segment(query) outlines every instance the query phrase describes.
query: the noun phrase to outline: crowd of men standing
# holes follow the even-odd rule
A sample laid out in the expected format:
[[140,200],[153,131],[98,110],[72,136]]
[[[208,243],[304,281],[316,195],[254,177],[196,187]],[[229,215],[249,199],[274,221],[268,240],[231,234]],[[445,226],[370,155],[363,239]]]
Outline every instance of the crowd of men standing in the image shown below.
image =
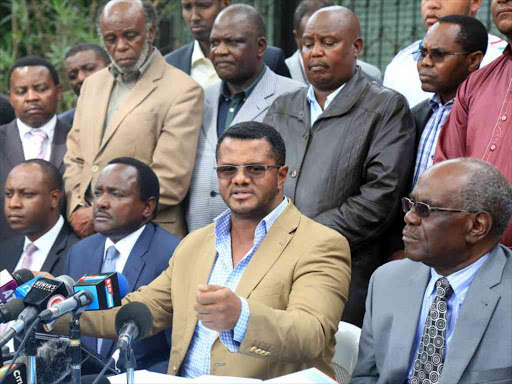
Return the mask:
[[[79,278],[82,274],[115,271],[125,274],[132,292],[124,301],[144,301],[155,317],[151,338],[136,343],[137,367],[189,377],[211,374],[270,378],[313,366],[333,376],[334,335],[341,319],[363,328],[359,360],[353,382],[451,383],[512,378],[512,251],[512,134],[512,51],[507,42],[487,33],[485,26],[475,18],[482,0],[421,0],[421,13],[427,30],[424,38],[399,52],[382,75],[377,68],[358,59],[364,46],[357,14],[327,0],[302,0],[294,13],[294,32],[298,50],[286,60],[281,49],[267,45],[265,24],[257,8],[225,0],[181,0],[182,15],[195,40],[164,57],[154,45],[158,16],[149,1],[111,0],[100,10],[96,23],[104,45],[82,44],[68,49],[63,65],[73,91],[79,96],[76,108],[55,114],[63,90],[55,66],[37,55],[18,59],[8,72],[8,98],[16,118],[1,109],[0,144],[0,267],[11,271],[22,268]],[[83,315],[85,342],[105,358],[112,352],[113,312]],[[499,31],[512,41],[512,0],[492,0],[492,14]],[[498,355],[490,363],[488,353]],[[476,307],[486,301],[485,311]],[[501,338],[500,349],[492,343]]]

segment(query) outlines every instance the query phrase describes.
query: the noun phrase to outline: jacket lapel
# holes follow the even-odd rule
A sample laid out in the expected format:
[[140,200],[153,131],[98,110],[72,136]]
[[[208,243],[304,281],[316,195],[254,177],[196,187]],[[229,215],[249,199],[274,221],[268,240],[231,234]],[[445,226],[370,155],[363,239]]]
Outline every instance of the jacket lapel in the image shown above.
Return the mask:
[[[280,216],[272,226],[249,263],[239,284],[236,290],[236,294],[246,299],[267,273],[281,255],[286,246],[293,237],[294,233],[300,222],[300,213],[290,201],[288,205]],[[258,262],[251,262],[257,258]]]
[[63,158],[66,152],[66,141],[67,135],[70,129],[71,128],[64,124],[58,119],[57,120],[51,150],[50,161],[57,169],[61,168],[63,162]]
[[16,118],[13,122],[9,123],[8,132],[6,136],[6,141],[5,145],[6,151],[6,157],[13,167],[25,161],[22,143],[20,137],[18,128],[16,122]]
[[65,223],[60,231],[43,264],[40,271],[48,271],[49,273],[53,273],[53,268],[61,256],[61,252],[65,249],[68,235],[69,231]]
[[472,282],[469,288],[460,311],[449,347],[441,377],[441,383],[446,384],[459,382],[482,338],[485,332],[500,297],[501,296],[491,289],[500,283],[506,262],[506,258],[499,244],[494,249]]
[[92,102],[86,107],[93,111],[97,111],[94,116],[93,121],[96,123],[91,123],[91,127],[80,135],[86,140],[83,145],[84,148],[91,144],[90,140],[92,137],[93,143],[93,149],[92,153],[96,154],[99,151],[105,129],[105,125],[109,103],[114,85],[114,78],[108,69],[104,69],[99,72],[103,77],[104,87],[102,87],[102,92],[91,98]]
[[221,92],[221,87],[222,83],[218,82],[210,87],[206,90],[205,101],[205,112],[202,127],[203,133],[206,138],[206,140],[212,148],[216,148],[217,143],[218,139],[217,130],[217,124],[218,114],[219,100]]
[[128,292],[132,292],[134,290],[138,280],[144,268],[145,264],[144,258],[148,251],[155,232],[155,226],[151,223],[147,223],[145,228],[133,248],[129,256],[122,273],[128,279]]
[[22,235],[16,235],[12,241],[5,242],[5,248],[1,251],[5,255],[2,260],[2,264],[11,274],[14,270],[22,255],[25,237]]
[[153,60],[155,61],[148,67],[146,71],[138,80],[135,86],[121,105],[119,110],[115,113],[110,122],[109,126],[105,131],[104,138],[100,140],[100,151],[106,146],[110,139],[117,130],[126,117],[130,113],[154,91],[158,86],[154,83],[162,77],[165,65],[167,65],[158,51],[156,51],[156,55]]
[[395,307],[393,321],[390,338],[390,343],[387,362],[390,364],[390,382],[400,382],[404,380],[404,373],[407,374],[411,357],[423,300],[426,287],[430,278],[430,268],[420,263],[415,263],[418,270],[412,273],[409,278],[403,279],[402,288],[397,293],[396,297],[392,298],[390,304]]

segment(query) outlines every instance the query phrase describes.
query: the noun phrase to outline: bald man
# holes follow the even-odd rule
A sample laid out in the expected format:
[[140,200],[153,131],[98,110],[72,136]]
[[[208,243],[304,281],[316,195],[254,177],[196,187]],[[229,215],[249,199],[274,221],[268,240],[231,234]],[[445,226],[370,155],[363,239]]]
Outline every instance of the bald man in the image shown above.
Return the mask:
[[[410,108],[412,108],[423,101],[432,97],[433,93],[422,90],[422,86],[414,57],[414,53],[420,49],[422,40],[418,40],[402,50],[396,55],[386,69],[384,79],[384,85],[401,93],[405,96],[408,101]],[[455,14],[475,17],[482,4],[483,0],[421,0],[421,16],[427,31],[442,17]],[[481,66],[484,66],[500,56],[508,43],[500,37],[488,34],[488,46],[484,57]]]
[[166,63],[160,53],[153,45],[156,32],[156,12],[149,2],[142,3],[138,0],[114,0],[107,3],[99,13],[98,26],[105,46],[112,60],[112,64],[88,77],[81,87],[73,127],[68,137],[68,151],[64,159],[66,170],[64,177],[69,220],[75,231],[81,238],[93,233],[92,203],[94,186],[101,171],[111,159],[119,157],[134,157],[150,166],[157,175],[160,182],[161,194],[158,214],[155,221],[171,233],[183,237],[186,233],[186,226],[180,205],[187,193],[194,163],[198,137],[203,115],[203,92],[201,87],[187,75]]
[[349,297],[342,320],[361,326],[364,314],[364,302],[371,273],[380,265],[388,252],[383,244],[392,222],[400,207],[400,198],[405,191],[413,159],[415,133],[413,120],[405,99],[399,94],[369,80],[355,64],[363,46],[358,19],[352,11],[338,5],[317,10],[308,21],[302,39],[302,54],[308,79],[312,82],[309,87],[277,98],[263,121],[277,128],[284,139],[287,149],[288,176],[283,191],[305,215],[339,232],[349,240],[352,256],[352,278]]

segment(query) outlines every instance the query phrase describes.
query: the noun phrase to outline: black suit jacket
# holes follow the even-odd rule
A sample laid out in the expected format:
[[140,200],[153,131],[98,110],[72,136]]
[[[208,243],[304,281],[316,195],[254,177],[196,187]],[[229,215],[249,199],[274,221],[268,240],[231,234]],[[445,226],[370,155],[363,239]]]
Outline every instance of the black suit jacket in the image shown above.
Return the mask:
[[[48,272],[55,276],[64,275],[67,271],[67,255],[70,248],[79,240],[67,223],[64,223],[40,271]],[[0,248],[2,251],[2,256],[0,259],[0,270],[6,269],[12,274],[20,258],[23,251],[24,241],[24,236],[18,234],[12,238],[0,241]]]
[[[0,240],[11,237],[16,233],[12,232],[5,219],[4,208],[4,189],[6,180],[9,173],[14,167],[25,161],[22,143],[19,135],[19,131],[15,120],[10,123],[0,127]],[[66,139],[71,127],[57,119],[51,150],[50,162],[58,168],[62,176],[64,174],[65,166],[63,162],[63,158],[66,152]]]
[[[190,75],[191,69],[191,61],[194,45],[194,41],[193,41],[168,54],[164,57],[167,63],[177,68]],[[285,62],[285,57],[281,48],[272,46],[268,46],[264,56],[264,62],[272,71],[279,75],[291,78],[289,70]]]
[[433,111],[429,104],[430,99],[427,99],[422,102],[414,107],[411,111],[415,122],[416,128],[415,154],[419,147],[421,136],[425,127],[432,115]]

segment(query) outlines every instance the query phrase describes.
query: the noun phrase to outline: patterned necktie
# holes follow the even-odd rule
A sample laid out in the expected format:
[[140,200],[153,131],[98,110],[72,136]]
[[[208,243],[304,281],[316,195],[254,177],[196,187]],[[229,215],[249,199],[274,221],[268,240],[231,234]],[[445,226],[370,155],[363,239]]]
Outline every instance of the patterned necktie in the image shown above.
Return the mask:
[[436,296],[433,301],[426,319],[423,333],[414,362],[413,369],[413,373],[410,382],[412,384],[432,384],[439,383],[445,359],[446,347],[447,313],[447,301],[453,292],[450,282],[444,277],[437,280],[436,284],[437,290]]
[[[116,271],[115,266],[116,259],[120,256],[120,252],[116,249],[114,245],[113,245],[108,248],[106,252],[106,256],[102,267],[101,273],[114,272]],[[97,342],[97,353],[101,355],[101,350],[104,339],[98,337]]]
[[33,243],[29,243],[26,247],[25,251],[25,255],[21,268],[25,268],[31,270],[31,269],[33,262],[33,255],[38,249]]
[[30,133],[32,142],[33,142],[36,149],[33,153],[37,153],[36,158],[40,159],[44,159],[45,158],[46,150],[46,142],[48,139],[48,135],[43,130],[39,129],[32,129],[28,132]]

